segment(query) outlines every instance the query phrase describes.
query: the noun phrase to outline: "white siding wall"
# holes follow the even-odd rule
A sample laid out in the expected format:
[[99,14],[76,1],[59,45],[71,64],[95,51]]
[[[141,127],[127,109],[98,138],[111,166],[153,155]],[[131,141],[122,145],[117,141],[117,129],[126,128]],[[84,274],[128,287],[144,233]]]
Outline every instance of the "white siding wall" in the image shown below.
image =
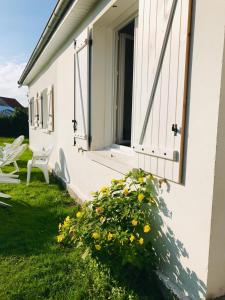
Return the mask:
[[[193,24],[194,32],[192,39],[191,64],[190,76],[191,80],[189,90],[185,150],[185,158],[184,171],[185,179],[183,185],[170,183],[168,190],[164,185],[161,196],[163,205],[162,210],[162,219],[165,225],[159,228],[163,236],[163,244],[156,246],[160,249],[166,249],[165,255],[162,259],[160,268],[177,287],[180,293],[188,294],[191,299],[203,299],[206,293],[216,295],[225,288],[225,274],[220,271],[221,281],[219,285],[214,284],[209,274],[209,284],[207,288],[209,247],[214,178],[214,171],[216,152],[216,137],[220,96],[220,83],[224,36],[225,14],[224,0],[198,0],[194,8],[194,20]],[[54,143],[55,149],[50,161],[50,166],[55,169],[68,184],[81,198],[86,199],[90,197],[90,192],[98,189],[101,185],[109,183],[110,179],[114,177],[120,177],[121,174],[88,159],[86,153],[80,154],[73,146],[73,130],[72,126],[74,98],[74,76],[73,72],[74,54],[72,38],[43,72],[30,86],[30,96],[33,97],[51,84],[55,86],[55,132],[47,134],[38,129],[36,130],[30,129],[30,143],[32,148],[38,148],[43,145]],[[225,269],[225,263],[222,259],[221,268]],[[148,17],[151,12],[145,9],[145,13]],[[212,265],[209,271],[214,270]],[[148,2],[142,0],[141,3]],[[143,14],[142,10],[138,13]]]

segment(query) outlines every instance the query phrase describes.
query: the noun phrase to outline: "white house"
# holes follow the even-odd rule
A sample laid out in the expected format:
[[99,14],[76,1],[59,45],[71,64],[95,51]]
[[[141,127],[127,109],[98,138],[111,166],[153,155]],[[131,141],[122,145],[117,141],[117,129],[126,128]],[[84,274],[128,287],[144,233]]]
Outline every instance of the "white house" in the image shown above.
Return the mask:
[[69,190],[83,200],[90,198],[90,192],[118,177],[134,167],[139,167],[160,177],[167,179],[167,184],[163,185],[160,196],[163,200],[161,230],[163,234],[163,245],[156,244],[159,250],[163,247],[166,254],[161,261],[159,274],[181,299],[209,299],[225,294],[225,42],[225,0],[59,0],[43,32],[19,81],[20,85],[29,86],[30,128],[30,146],[34,149],[53,144],[54,149],[49,166],[66,184]]

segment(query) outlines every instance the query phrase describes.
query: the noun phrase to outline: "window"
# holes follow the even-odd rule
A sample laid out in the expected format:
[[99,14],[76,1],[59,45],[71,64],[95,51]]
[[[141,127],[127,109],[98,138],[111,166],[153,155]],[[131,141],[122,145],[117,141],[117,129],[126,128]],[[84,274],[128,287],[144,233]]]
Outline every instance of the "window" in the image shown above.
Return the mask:
[[132,117],[133,113],[132,109],[133,103],[133,59],[135,51],[134,46],[136,38],[136,33],[135,26],[138,13],[138,7],[139,1],[121,1],[122,7],[118,6],[110,9],[93,24],[92,31],[92,38],[93,42],[91,51],[92,55],[91,64],[91,95],[90,120],[91,150],[116,149],[131,153],[131,149],[133,133]]
[[191,0],[183,1],[162,1],[159,6],[157,1],[144,0],[140,1],[118,1],[116,6],[112,7],[94,23],[92,30],[93,39],[91,69],[91,115],[91,148],[93,156],[103,156],[100,163],[119,170],[117,164],[131,164],[133,155],[132,167],[138,167],[158,176],[177,182],[182,182],[182,171],[184,147],[185,113],[188,83],[188,67],[191,23]]
[[118,36],[118,59],[117,57],[118,64],[118,68],[117,72],[118,76],[117,91],[116,107],[117,111],[116,124],[116,143],[120,145],[131,146],[131,139],[132,117],[132,109],[133,87],[133,67],[134,45],[134,20],[130,22],[130,23],[123,27],[117,32]]

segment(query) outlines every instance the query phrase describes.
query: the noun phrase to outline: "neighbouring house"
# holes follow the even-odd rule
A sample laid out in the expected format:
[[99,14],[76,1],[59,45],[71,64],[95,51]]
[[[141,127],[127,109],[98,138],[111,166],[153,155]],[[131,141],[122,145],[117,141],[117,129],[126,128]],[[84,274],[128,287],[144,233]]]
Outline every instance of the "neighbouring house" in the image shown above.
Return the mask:
[[2,97],[0,95],[0,116],[11,116],[14,112],[16,108],[23,108],[23,107],[16,99],[12,98]]
[[225,294],[225,93],[225,0],[79,0],[73,1],[59,0],[18,83],[29,87],[29,100],[30,147],[36,149],[52,144],[54,149],[48,166],[66,183],[69,190],[83,200],[89,198],[91,192],[135,167],[141,168],[167,180],[158,191],[165,205],[161,208],[163,224],[158,224],[162,230],[161,244],[155,242],[154,246],[165,254],[160,261],[158,274],[174,291],[182,299],[209,299]]

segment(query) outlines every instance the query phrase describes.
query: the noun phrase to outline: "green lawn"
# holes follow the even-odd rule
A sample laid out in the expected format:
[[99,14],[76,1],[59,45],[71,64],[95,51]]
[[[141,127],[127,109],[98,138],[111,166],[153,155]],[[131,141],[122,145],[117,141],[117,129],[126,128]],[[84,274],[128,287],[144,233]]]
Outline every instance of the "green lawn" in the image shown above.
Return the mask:
[[[104,299],[163,299],[156,286],[149,286],[149,281],[138,274],[122,274],[116,279],[112,275],[109,267],[104,266],[93,259],[82,260],[78,249],[62,249],[56,242],[55,237],[57,233],[58,223],[62,221],[67,214],[72,215],[76,205],[55,179],[51,178],[50,185],[46,185],[40,171],[36,170],[32,172],[31,183],[29,187],[26,186],[26,164],[32,153],[27,150],[19,163],[21,169],[20,176],[22,182],[18,185],[0,185],[0,191],[12,195],[12,200],[6,200],[13,208],[0,208],[0,300],[16,300],[57,299],[61,300],[84,299],[94,299],[99,300]],[[0,138],[0,144],[7,139]],[[5,172],[10,171],[10,167],[6,167]],[[124,281],[119,279],[124,277]]]

